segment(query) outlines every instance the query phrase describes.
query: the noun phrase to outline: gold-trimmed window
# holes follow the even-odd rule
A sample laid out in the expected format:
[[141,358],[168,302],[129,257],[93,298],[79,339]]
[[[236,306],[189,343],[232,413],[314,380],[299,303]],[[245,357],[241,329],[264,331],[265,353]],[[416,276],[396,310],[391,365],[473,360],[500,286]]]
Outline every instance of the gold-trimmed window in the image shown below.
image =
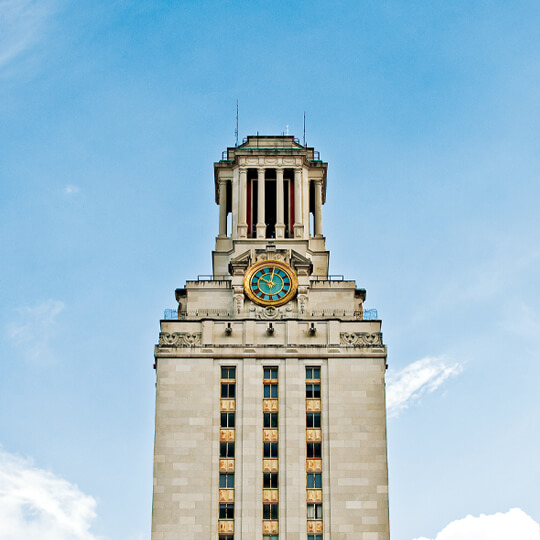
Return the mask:
[[224,380],[234,380],[235,378],[235,372],[236,368],[233,366],[222,366],[221,369],[221,379]]
[[263,415],[263,428],[270,429],[277,429],[278,427],[278,413],[266,412]]
[[235,427],[235,412],[221,412],[220,415],[220,427],[224,429],[234,429]]
[[267,399],[276,399],[278,396],[278,386],[277,384],[269,383],[265,383],[264,386],[264,398]]
[[321,414],[320,412],[318,413],[306,413],[306,425],[307,429],[317,429],[321,427]]
[[220,489],[234,489],[234,473],[230,473],[226,472],[228,473],[220,473]]

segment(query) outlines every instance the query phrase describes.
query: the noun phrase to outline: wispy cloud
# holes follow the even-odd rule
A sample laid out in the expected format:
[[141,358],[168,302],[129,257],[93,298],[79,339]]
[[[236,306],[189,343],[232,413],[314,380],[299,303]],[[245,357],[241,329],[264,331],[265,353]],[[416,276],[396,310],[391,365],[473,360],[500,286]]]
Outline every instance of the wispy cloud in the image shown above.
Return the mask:
[[65,308],[64,302],[52,299],[31,307],[22,307],[17,309],[17,318],[7,326],[7,335],[10,340],[21,352],[26,359],[34,361],[49,361],[52,357],[50,349],[50,340],[54,336],[57,329],[57,319],[60,314]]
[[407,408],[424,394],[433,392],[439,388],[448,378],[458,375],[462,370],[462,366],[458,363],[453,363],[449,362],[443,358],[433,357],[426,357],[407,366],[403,369],[397,372],[389,371],[387,378],[387,409],[389,417],[393,417],[398,416],[400,412]]
[[414,540],[479,540],[483,539],[496,540],[506,540],[510,539],[523,540],[540,540],[540,525],[536,522],[522,510],[518,508],[514,508],[505,513],[497,513],[489,515],[482,514],[477,517],[470,515],[462,519],[458,520],[452,522],[436,535],[435,539],[430,539],[423,537],[417,538]]
[[65,186],[64,191],[65,194],[70,195],[77,193],[79,190],[78,186],[70,184]]
[[54,4],[53,0],[0,0],[0,70],[6,66],[22,53],[36,45],[42,36],[46,22],[53,11]]
[[96,515],[96,502],[94,498],[81,492],[77,486],[47,471],[38,468],[30,461],[6,452],[0,446],[0,539],[13,540],[37,538],[41,540],[97,540],[98,537],[90,532],[90,526]]

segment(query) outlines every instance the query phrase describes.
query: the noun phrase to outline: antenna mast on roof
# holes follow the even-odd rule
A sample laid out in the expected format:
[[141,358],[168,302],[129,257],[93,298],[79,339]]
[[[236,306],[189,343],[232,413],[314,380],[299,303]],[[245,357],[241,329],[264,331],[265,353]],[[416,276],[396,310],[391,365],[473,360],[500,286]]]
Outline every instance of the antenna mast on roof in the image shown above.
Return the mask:
[[238,98],[236,101],[236,127],[235,131],[236,143],[236,148],[238,145],[238,124],[239,120],[238,107]]
[[303,121],[303,145],[305,148],[306,144],[306,114],[304,110]]

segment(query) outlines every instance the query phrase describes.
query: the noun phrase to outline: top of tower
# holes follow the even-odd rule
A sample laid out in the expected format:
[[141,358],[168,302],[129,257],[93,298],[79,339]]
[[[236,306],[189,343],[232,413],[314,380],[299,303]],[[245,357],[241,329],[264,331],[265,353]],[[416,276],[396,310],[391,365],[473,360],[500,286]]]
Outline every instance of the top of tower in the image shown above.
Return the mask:
[[299,139],[291,135],[257,135],[248,135],[239,146],[232,147],[228,147],[227,150],[222,152],[222,157],[220,161],[214,163],[214,174],[216,194],[216,203],[218,203],[219,184],[219,173],[220,169],[229,168],[238,165],[241,157],[256,156],[290,156],[303,157],[302,161],[303,165],[312,168],[320,168],[322,173],[323,189],[323,203],[325,202],[326,196],[326,174],[328,164],[320,159],[320,152],[309,146],[304,146],[300,143]]
[[311,147],[303,146],[298,139],[291,135],[250,135],[243,140],[242,144],[236,147],[229,147],[226,152],[223,152],[222,161],[233,161],[237,155],[264,154],[269,153],[273,154],[292,155],[306,155],[306,159],[310,161],[320,161],[320,154]]

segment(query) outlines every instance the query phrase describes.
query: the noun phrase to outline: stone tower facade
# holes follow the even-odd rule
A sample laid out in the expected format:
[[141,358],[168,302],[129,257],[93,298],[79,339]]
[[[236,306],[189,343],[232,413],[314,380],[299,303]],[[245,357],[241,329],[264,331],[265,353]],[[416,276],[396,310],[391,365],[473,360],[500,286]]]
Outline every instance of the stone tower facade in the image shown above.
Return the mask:
[[214,166],[216,202],[219,206],[219,231],[213,256],[213,275],[187,281],[184,288],[176,289],[177,310],[162,321],[155,359],[157,381],[152,540],[385,540],[389,539],[385,393],[386,348],[382,341],[381,320],[363,308],[366,293],[355,282],[327,274],[329,257],[323,234],[322,211],[326,193],[327,165],[313,148],[303,146],[291,136],[250,136],[239,146],[228,149]]

